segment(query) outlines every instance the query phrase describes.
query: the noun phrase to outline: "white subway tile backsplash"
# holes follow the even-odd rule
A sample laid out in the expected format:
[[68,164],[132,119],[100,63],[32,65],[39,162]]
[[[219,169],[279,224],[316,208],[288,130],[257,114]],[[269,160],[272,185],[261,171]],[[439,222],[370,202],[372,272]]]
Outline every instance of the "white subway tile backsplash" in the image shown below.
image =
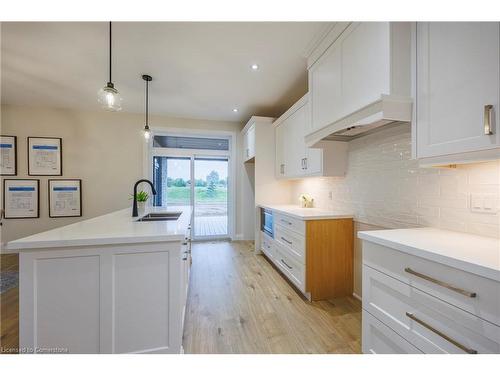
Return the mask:
[[411,159],[411,138],[409,126],[403,125],[400,127],[389,129],[352,141],[349,145],[348,171],[345,177],[325,178],[308,178],[292,182],[294,195],[298,199],[299,193],[310,193],[315,200],[315,206],[330,209],[349,210],[355,213],[356,220],[378,226],[392,228],[428,226],[495,237],[500,237],[500,213],[488,214],[470,212],[470,194],[488,194],[497,205],[500,200],[500,161],[457,166],[457,168],[419,168],[418,161]]

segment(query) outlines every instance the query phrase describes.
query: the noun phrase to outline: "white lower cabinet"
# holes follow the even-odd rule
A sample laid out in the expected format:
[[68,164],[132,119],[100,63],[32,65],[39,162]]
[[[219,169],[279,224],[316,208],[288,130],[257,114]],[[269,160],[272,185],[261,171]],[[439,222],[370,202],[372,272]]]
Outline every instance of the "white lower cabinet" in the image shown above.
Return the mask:
[[299,262],[305,265],[306,259],[306,240],[304,235],[285,228],[280,225],[276,225],[275,230],[275,239],[277,243],[277,246],[282,245],[280,246],[286,250],[282,250],[287,253],[287,255]]
[[422,352],[383,323],[368,312],[364,312],[362,322],[362,334],[363,338],[362,343],[362,352],[366,354],[421,354]]
[[306,293],[305,272],[305,265],[299,262],[290,255],[289,249],[279,244],[276,244],[275,258],[274,259],[275,263],[287,277],[302,293]]
[[183,322],[189,278],[189,245],[183,245],[180,241],[166,242],[91,246],[48,249],[38,249],[20,252],[20,347],[28,353],[41,353],[59,351],[66,353],[181,353]]
[[[298,258],[290,247],[284,246],[277,240],[273,239],[265,233],[261,231],[261,250],[282,272],[301,292],[305,293],[305,256]],[[305,254],[305,249],[302,253]],[[298,234],[296,236],[301,237]]]
[[[497,303],[500,284],[493,280],[486,279],[473,282],[474,278],[484,278],[439,264],[372,243],[363,241],[363,353],[377,353],[377,347],[381,352],[392,353],[409,352],[414,347],[424,353],[456,353],[460,354],[493,353],[500,353],[500,326],[481,317],[486,316],[498,315]],[[476,301],[476,308],[465,310],[461,298]],[[427,275],[419,272],[415,275],[414,269],[429,273]],[[408,342],[411,346],[403,345],[401,340]],[[383,334],[392,339],[381,339]],[[487,308],[487,315],[480,310]],[[392,331],[383,330],[383,325]],[[456,277],[459,272],[463,277]],[[401,345],[393,345],[395,341]]]
[[270,236],[263,232],[261,232],[261,250],[269,259],[274,260],[275,256],[275,252],[274,247],[273,240]]
[[307,220],[280,210],[273,210],[273,238],[261,231],[260,236],[260,249],[289,282],[307,298],[313,301],[324,300],[352,295],[353,282],[352,278],[353,250],[352,246],[353,226],[352,218],[335,218]]

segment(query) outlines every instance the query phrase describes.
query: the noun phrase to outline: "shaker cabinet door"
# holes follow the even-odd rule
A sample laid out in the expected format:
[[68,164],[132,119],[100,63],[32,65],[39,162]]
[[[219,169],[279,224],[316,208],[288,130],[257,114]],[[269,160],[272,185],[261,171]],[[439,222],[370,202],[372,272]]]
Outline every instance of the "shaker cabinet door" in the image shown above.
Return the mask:
[[326,51],[324,56],[313,65],[309,71],[310,102],[311,108],[311,127],[307,133],[311,133],[324,127],[335,121],[340,117],[342,96],[341,83],[341,49],[338,44],[334,44]]
[[436,22],[422,23],[418,22],[416,28],[416,140],[418,158],[442,156],[497,148],[500,144],[498,119],[499,107],[499,89],[500,67],[499,54],[500,50],[499,23],[475,22]]
[[287,149],[285,144],[286,140],[285,137],[286,131],[285,124],[281,124],[275,128],[276,155],[275,177],[280,178],[286,177],[287,173],[287,169],[288,167],[285,162],[285,152]]

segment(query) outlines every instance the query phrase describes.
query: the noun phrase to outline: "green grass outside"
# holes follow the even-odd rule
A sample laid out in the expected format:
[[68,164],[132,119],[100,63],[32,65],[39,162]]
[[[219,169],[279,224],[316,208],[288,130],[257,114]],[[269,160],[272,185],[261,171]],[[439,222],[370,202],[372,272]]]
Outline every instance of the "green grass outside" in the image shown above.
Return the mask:
[[[195,196],[196,202],[207,203],[226,203],[227,199],[227,187],[216,186],[215,195],[211,196],[207,193],[207,187],[195,187]],[[168,187],[167,190],[167,202],[174,204],[190,204],[190,187]]]

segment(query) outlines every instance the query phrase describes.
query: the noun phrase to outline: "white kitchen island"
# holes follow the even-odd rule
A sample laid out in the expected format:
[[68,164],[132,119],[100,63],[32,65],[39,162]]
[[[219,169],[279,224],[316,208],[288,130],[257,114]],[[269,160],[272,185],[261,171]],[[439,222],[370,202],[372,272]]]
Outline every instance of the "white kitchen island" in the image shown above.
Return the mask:
[[191,207],[176,207],[174,211],[156,207],[153,211],[170,212],[182,212],[177,220],[142,222],[132,218],[130,209],[126,209],[10,242],[6,250],[19,252],[20,282],[20,352],[105,353],[180,353],[182,349],[182,334],[190,265],[190,224],[192,211]]

